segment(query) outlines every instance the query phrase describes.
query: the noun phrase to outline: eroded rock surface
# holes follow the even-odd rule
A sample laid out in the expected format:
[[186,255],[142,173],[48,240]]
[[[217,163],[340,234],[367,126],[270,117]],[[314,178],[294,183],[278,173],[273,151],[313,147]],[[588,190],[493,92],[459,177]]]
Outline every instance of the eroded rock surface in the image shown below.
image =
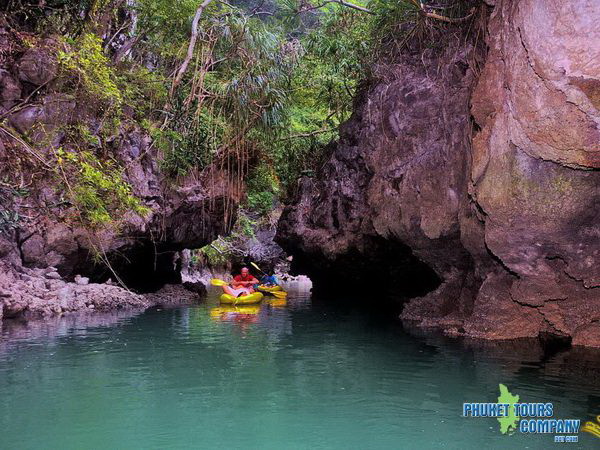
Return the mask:
[[68,283],[53,274],[57,274],[54,269],[32,269],[22,268],[19,273],[7,264],[0,262],[0,303],[4,318],[24,317],[29,318],[41,317],[69,312],[85,310],[85,309],[103,311],[126,308],[144,308],[150,306],[150,302],[142,296],[128,291],[118,286],[103,284],[94,284],[80,285],[76,283]]
[[[397,255],[375,269],[389,274],[389,268],[411,252],[443,280],[437,289],[406,304],[402,317],[425,327],[443,327],[449,334],[491,339],[534,337],[544,333],[571,339],[575,345],[600,346],[598,331],[600,320],[600,171],[600,114],[599,109],[600,71],[600,3],[591,1],[557,2],[550,0],[501,0],[489,9],[485,63],[481,69],[469,39],[448,42],[443,52],[415,55],[406,49],[403,55],[376,68],[374,80],[357,103],[354,115],[341,129],[341,140],[334,146],[330,158],[315,179],[303,179],[297,200],[283,213],[278,240],[297,260],[296,268],[318,278],[344,279],[332,264],[354,254],[353,261],[373,262],[390,248],[396,248]],[[360,282],[363,271],[359,265],[347,275]],[[415,277],[395,278],[398,285],[418,281]]]
[[17,268],[0,260],[0,319],[22,318],[33,319],[76,312],[87,312],[123,310],[142,310],[155,305],[173,305],[190,304],[198,301],[205,292],[192,292],[181,285],[166,285],[156,292],[149,294],[138,294],[111,283],[91,283],[83,277],[76,277],[75,283],[62,279],[54,267],[40,269],[21,267]]
[[[30,48],[20,45],[17,33],[7,25],[0,23],[0,54],[0,113],[5,121],[0,131],[0,212],[9,218],[0,220],[0,234],[15,247],[11,263],[32,268],[56,267],[60,275],[70,280],[78,274],[89,277],[93,283],[113,277],[115,270],[128,285],[137,288],[151,281],[147,290],[159,288],[161,284],[180,281],[178,269],[174,262],[175,253],[183,249],[200,247],[211,241],[219,234],[225,234],[235,219],[236,206],[240,196],[240,187],[233,186],[227,173],[217,169],[172,180],[165,177],[158,163],[163,158],[149,135],[124,108],[121,122],[116,132],[109,137],[102,133],[97,111],[79,99],[60,82],[57,55],[62,45],[60,40],[51,37],[35,40],[36,44]],[[116,161],[124,170],[122,179],[132,187],[132,192],[150,211],[142,217],[132,213],[115,218],[120,226],[106,226],[92,232],[77,219],[78,213],[67,190],[68,180],[61,180],[57,168],[57,151],[76,152],[82,150],[66,137],[67,130],[77,127],[89,133],[86,149],[101,160]]]
[[[0,232],[0,310],[7,317],[48,315],[82,310],[106,310],[123,307],[144,307],[159,302],[157,298],[138,295],[116,285],[100,284],[109,279],[119,279],[138,292],[156,291],[166,284],[181,282],[175,256],[181,249],[200,247],[211,241],[219,234],[225,234],[235,219],[236,206],[240,198],[240,186],[232,186],[228,174],[216,168],[175,180],[165,177],[159,165],[162,155],[146,130],[139,125],[130,108],[124,107],[118,123],[109,133],[101,124],[105,119],[95,106],[71,92],[57,61],[59,51],[66,45],[62,39],[49,37],[41,39],[28,32],[31,44],[24,45],[19,33],[0,20]],[[75,170],[67,175],[58,169],[58,151],[77,153],[86,150],[100,161],[122,168],[124,183],[148,210],[148,214],[125,213],[113,218],[113,223],[93,229],[81,219],[81,214],[68,191],[74,183]],[[162,298],[173,296],[175,302],[197,294],[182,289],[176,296],[172,288]],[[68,137],[74,127],[84,131],[87,137],[84,144]]]
[[[475,57],[473,46],[462,46],[460,38],[453,38],[442,51],[416,49],[395,60],[375,67],[373,81],[358,103],[350,120],[342,126],[340,142],[333,148],[331,157],[315,178],[302,180],[298,201],[285,211],[280,222],[278,239],[285,249],[294,254],[296,268],[307,273],[318,283],[320,276],[341,285],[352,278],[354,287],[367,283],[370,289],[383,283],[396,291],[404,292],[422,280],[426,291],[437,285],[420,261],[426,263],[444,281],[440,288],[445,297],[460,295],[472,285],[467,279],[473,264],[472,258],[461,242],[460,219],[469,214],[467,194],[469,155],[467,146],[470,132],[469,99],[475,78],[468,61]],[[447,300],[438,300],[435,307],[448,311]]]

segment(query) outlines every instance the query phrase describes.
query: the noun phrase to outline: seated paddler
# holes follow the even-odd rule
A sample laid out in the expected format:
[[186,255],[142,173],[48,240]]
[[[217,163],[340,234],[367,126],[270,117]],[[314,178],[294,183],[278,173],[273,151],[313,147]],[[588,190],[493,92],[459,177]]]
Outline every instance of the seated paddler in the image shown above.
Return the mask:
[[250,294],[254,292],[253,285],[257,284],[260,282],[252,275],[247,267],[243,267],[238,275],[234,276],[231,286],[223,286],[224,292],[234,297],[238,297]]
[[276,286],[279,284],[277,279],[275,275],[267,275],[265,274],[260,280],[260,284],[264,286],[271,287]]

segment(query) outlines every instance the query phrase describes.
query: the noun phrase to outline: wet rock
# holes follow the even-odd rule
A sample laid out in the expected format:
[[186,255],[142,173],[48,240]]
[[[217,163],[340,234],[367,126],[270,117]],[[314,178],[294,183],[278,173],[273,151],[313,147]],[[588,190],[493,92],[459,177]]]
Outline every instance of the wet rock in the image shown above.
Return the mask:
[[20,100],[22,91],[19,83],[10,73],[5,70],[0,69],[0,106],[6,110],[8,110],[14,106]]
[[26,264],[34,264],[44,259],[45,254],[44,249],[45,243],[43,238],[39,235],[35,234],[28,239],[20,245],[23,261]]
[[[600,66],[587,62],[597,60],[600,54],[597,28],[589,21],[590,17],[600,18],[600,6],[581,1],[571,3],[567,12],[566,6],[552,1],[530,1],[520,2],[498,1],[489,24],[489,53],[481,76],[472,98],[472,113],[481,129],[473,138],[473,163],[469,192],[480,210],[486,248],[505,269],[516,276],[505,280],[506,285],[487,298],[490,308],[511,301],[518,305],[513,314],[515,320],[526,311],[535,312],[532,319],[541,331],[575,337],[576,328],[599,319],[600,294],[591,288],[599,285],[600,274],[597,262],[600,244],[593,236],[600,235],[596,204],[600,199],[600,174],[585,169],[598,167],[600,156],[599,112],[592,85],[599,79]],[[481,292],[475,303],[483,303],[485,294]],[[531,329],[525,323],[520,330]]]
[[56,41],[52,39],[46,39],[38,46],[27,50],[18,62],[18,73],[21,80],[37,86],[40,86],[49,82],[56,77],[58,68],[55,53]]
[[9,122],[11,126],[21,133],[26,133],[31,130],[34,124],[40,121],[43,116],[43,107],[39,106],[28,106],[22,109],[18,112],[10,115],[9,118]]
[[181,285],[175,285],[167,284],[158,291],[150,294],[146,294],[145,297],[152,305],[161,305],[166,306],[170,305],[191,304],[198,301],[198,294],[189,290]]
[[[123,308],[144,308],[152,305],[151,301],[141,295],[135,294],[120,287],[89,283],[82,285],[74,283],[66,283],[55,278],[60,276],[57,272],[48,272],[45,276],[50,278],[47,282],[33,270],[22,268],[26,277],[21,276],[9,265],[0,260],[0,292],[2,296],[1,300],[5,318],[18,317],[30,318],[45,317],[57,314],[90,309],[103,310],[109,310]],[[88,307],[93,304],[93,308]]]
[[81,275],[77,275],[74,280],[77,285],[84,286],[89,284],[89,278],[80,276]]
[[13,113],[8,116],[8,123],[20,133],[29,136],[39,144],[51,145],[54,147],[58,147],[64,133],[60,131],[61,126],[68,124],[73,124],[77,118],[75,101],[68,96],[60,94],[48,94],[42,99],[41,103],[28,105]]
[[257,229],[254,236],[244,242],[240,249],[248,256],[249,260],[258,264],[265,272],[272,272],[274,267],[281,261],[285,259],[286,255],[283,250],[274,240],[276,232],[276,228],[272,227],[266,227]]
[[205,285],[201,282],[197,281],[198,282],[187,281],[182,283],[182,286],[189,291],[197,294],[202,297],[206,296],[207,290]]
[[14,265],[19,265],[21,262],[21,258],[18,251],[18,247],[15,241],[11,239],[7,235],[0,234],[0,259],[4,259],[3,260]]
[[595,322],[583,326],[577,329],[574,334],[572,341],[572,345],[577,346],[596,347],[600,348],[600,322]]

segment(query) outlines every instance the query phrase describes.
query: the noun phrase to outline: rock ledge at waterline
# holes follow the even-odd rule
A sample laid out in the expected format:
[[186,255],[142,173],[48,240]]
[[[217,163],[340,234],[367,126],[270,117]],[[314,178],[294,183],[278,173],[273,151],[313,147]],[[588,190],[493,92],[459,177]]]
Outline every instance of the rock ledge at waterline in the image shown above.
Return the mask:
[[188,304],[198,300],[199,296],[180,285],[166,285],[154,294],[137,294],[115,285],[104,283],[91,283],[84,277],[76,277],[75,282],[64,281],[52,266],[45,269],[32,269],[21,267],[17,270],[13,267],[0,261],[0,319],[16,318],[35,319],[60,314],[85,311],[109,311],[121,309],[143,309],[160,304]]

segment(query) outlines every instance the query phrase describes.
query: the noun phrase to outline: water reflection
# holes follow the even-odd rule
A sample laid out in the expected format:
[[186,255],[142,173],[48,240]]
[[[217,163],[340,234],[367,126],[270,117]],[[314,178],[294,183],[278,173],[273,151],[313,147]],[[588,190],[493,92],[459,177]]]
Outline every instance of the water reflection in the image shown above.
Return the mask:
[[[4,328],[0,364],[0,424],[3,446],[39,448],[135,447],[152,448],[181,448],[199,443],[206,447],[281,448],[436,448],[444,445],[454,448],[506,448],[507,441],[492,420],[467,420],[460,417],[463,401],[495,401],[499,382],[528,402],[554,402],[557,418],[591,419],[600,412],[600,352],[581,348],[548,353],[536,340],[500,342],[459,340],[420,330],[407,330],[384,309],[365,308],[376,300],[367,298],[355,303],[313,302],[307,289],[291,288],[287,304],[270,297],[257,306],[220,306],[216,290],[201,305],[179,308],[66,317],[38,323],[8,325]],[[551,436],[515,436],[509,442],[517,447],[546,448],[551,442]],[[591,444],[593,438],[582,437],[583,444]],[[69,433],[55,433],[56,429],[69,429]],[[28,432],[35,423],[36,433]]]
[[143,313],[145,309],[133,308],[124,310],[118,310],[107,312],[80,312],[32,320],[12,319],[0,321],[0,353],[7,351],[20,342],[44,339],[49,342],[56,342],[59,338],[70,335],[84,336],[95,333],[95,329],[99,327],[109,327],[117,329],[126,325],[133,318]]

